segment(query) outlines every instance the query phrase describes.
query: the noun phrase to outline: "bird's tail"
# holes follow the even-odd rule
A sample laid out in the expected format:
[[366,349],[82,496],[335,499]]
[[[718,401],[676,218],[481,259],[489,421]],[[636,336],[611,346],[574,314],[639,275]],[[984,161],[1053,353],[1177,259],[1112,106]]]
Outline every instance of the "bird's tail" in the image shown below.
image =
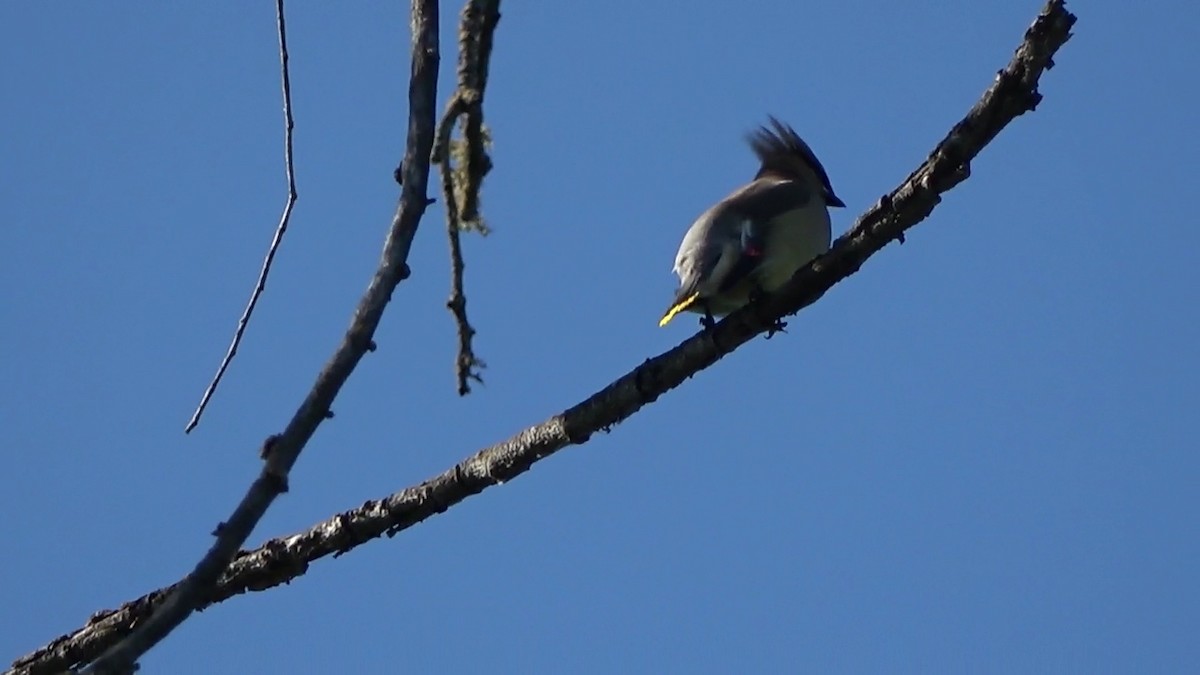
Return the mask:
[[659,326],[664,327],[680,312],[686,310],[695,303],[699,296],[699,292],[694,292],[676,300],[660,319]]

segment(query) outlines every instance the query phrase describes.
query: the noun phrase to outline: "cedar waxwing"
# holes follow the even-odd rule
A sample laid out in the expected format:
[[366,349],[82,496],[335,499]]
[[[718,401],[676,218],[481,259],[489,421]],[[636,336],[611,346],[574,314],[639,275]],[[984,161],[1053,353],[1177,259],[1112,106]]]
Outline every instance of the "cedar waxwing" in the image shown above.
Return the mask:
[[777,290],[808,262],[827,251],[831,242],[831,225],[827,207],[846,206],[835,194],[824,169],[808,145],[788,126],[769,116],[770,128],[763,126],[746,137],[761,165],[754,179],[704,212],[686,232],[675,259],[674,270],[681,283],[673,302],[660,321],[663,327],[680,311],[703,313],[702,324],[711,327],[714,315],[722,316],[742,307],[759,294]]

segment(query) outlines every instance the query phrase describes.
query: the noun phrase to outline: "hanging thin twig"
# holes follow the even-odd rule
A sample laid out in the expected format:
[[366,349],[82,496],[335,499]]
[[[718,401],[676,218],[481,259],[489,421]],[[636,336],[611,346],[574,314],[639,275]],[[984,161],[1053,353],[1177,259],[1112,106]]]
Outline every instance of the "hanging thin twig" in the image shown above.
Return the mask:
[[[460,231],[474,229],[485,235],[489,232],[479,212],[479,195],[483,179],[493,166],[486,150],[491,141],[483,124],[483,102],[495,29],[500,18],[498,0],[469,0],[462,12],[459,34],[459,55],[456,88],[439,123],[432,161],[440,165],[443,193],[447,215],[447,231],[450,248],[452,279],[450,296],[446,304],[455,319],[458,339],[456,362],[457,390],[460,396],[470,393],[469,380],[483,382],[479,371],[487,366],[473,351],[473,338],[476,332],[469,322],[466,310],[467,301],[463,288],[464,263],[461,250]],[[454,124],[461,119],[463,140],[451,140]]]
[[252,314],[263,291],[274,259],[288,226],[291,214],[297,199],[297,192],[294,173],[293,152],[293,136],[294,122],[292,113],[288,56],[283,0],[277,0],[276,5],[284,116],[285,120],[285,167],[288,190],[287,200],[250,298],[239,320],[233,337],[216,373],[204,392],[201,400],[185,428],[185,433],[190,433],[199,423],[201,417],[228,367],[236,354]]

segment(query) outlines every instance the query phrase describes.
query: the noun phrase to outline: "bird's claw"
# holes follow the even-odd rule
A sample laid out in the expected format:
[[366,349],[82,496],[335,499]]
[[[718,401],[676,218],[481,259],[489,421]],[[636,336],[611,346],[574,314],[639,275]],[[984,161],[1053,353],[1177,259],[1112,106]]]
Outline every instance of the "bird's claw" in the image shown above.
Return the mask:
[[787,322],[786,322],[781,319],[777,319],[768,329],[766,339],[770,339],[777,333],[786,333]]

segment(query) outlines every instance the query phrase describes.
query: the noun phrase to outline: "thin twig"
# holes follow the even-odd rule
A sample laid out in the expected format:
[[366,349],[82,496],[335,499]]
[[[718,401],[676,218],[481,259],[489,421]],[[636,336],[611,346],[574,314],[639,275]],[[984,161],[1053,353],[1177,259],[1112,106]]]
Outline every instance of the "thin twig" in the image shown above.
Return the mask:
[[442,180],[442,187],[447,217],[447,233],[450,249],[452,279],[450,296],[446,304],[455,319],[458,342],[458,350],[455,363],[457,391],[461,397],[471,392],[468,379],[483,383],[480,372],[487,364],[473,352],[473,338],[476,332],[469,322],[466,310],[467,299],[463,287],[463,276],[465,265],[461,250],[461,230],[466,229],[459,207],[460,197],[451,158],[455,153],[449,151],[439,152],[438,147],[447,148],[451,145],[450,137],[455,119],[464,114],[467,107],[463,98],[456,93],[452,98],[440,123],[434,153],[434,161],[439,163]]
[[[439,57],[437,0],[414,0],[411,13],[414,34],[409,95],[410,107],[402,195],[385,242],[382,258],[369,286],[359,302],[350,325],[340,345],[320,373],[312,389],[282,433],[268,437],[263,446],[264,467],[230,518],[215,529],[216,542],[186,578],[170,590],[148,618],[84,670],[88,673],[128,672],[138,659],[185,620],[211,593],[221,575],[273,501],[287,489],[289,471],[321,422],[332,416],[331,406],[338,393],[364,355],[375,346],[372,337],[396,286],[410,274],[406,261],[419,221],[428,205],[427,191],[430,157],[434,137],[436,86]],[[282,0],[276,1],[282,12]]]
[[[391,536],[438,513],[491,486],[514,479],[538,461],[567,446],[586,442],[594,432],[608,429],[759,334],[768,331],[778,319],[812,303],[836,283],[857,271],[869,257],[924,219],[940,201],[942,195],[967,177],[969,162],[1012,120],[1033,108],[1041,98],[1036,89],[1040,75],[1052,65],[1052,57],[1067,40],[1076,18],[1065,10],[1062,0],[1051,0],[1026,34],[1014,57],[963,120],[957,124],[923,164],[899,186],[860,217],[851,231],[839,238],[829,252],[799,272],[783,289],[725,318],[708,334],[700,333],[670,351],[650,359],[584,401],[502,442],[484,449],[432,479],[335,516],[300,533],[270,540],[256,550],[241,553],[206,597],[205,604],[213,604],[248,591],[260,591],[292,580],[306,572],[311,562],[330,555],[337,556],[381,535]],[[58,672],[74,663],[88,661],[152,613],[174,586],[140,597],[111,612],[97,613],[84,627],[15,662],[13,671],[25,674]]]
[[293,137],[294,123],[291,104],[290,82],[283,0],[277,0],[276,5],[284,115],[285,119],[285,168],[288,187],[288,197],[282,214],[263,262],[254,290],[239,320],[232,340],[215,375],[203,393],[202,398],[185,428],[185,433],[190,433],[198,424],[202,415],[237,351],[252,314],[263,291],[276,253],[289,224],[290,217],[298,196],[295,182],[293,156]]
[[[495,28],[499,20],[499,0],[469,0],[462,12],[459,35],[458,83],[439,124],[432,161],[440,165],[443,193],[447,214],[447,229],[451,258],[452,283],[450,296],[446,304],[455,319],[458,341],[456,364],[457,391],[460,396],[470,393],[469,379],[483,383],[480,370],[487,366],[473,351],[473,338],[476,332],[469,322],[466,310],[467,301],[463,288],[464,263],[461,249],[460,232],[465,229],[475,229],[486,235],[488,230],[479,213],[479,195],[483,179],[492,167],[486,148],[488,140],[483,124],[483,104]],[[454,123],[462,119],[463,141],[455,142],[451,140]]]
[[469,378],[483,384],[479,371],[487,365],[474,354],[472,340],[476,332],[469,322],[466,310],[467,299],[463,290],[463,275],[465,264],[462,256],[460,234],[461,229],[458,202],[456,198],[450,156],[448,152],[441,155],[440,162],[444,199],[447,216],[447,232],[450,249],[452,278],[451,293],[446,305],[455,319],[458,342],[458,350],[455,363],[456,367],[457,391],[460,397],[470,393]]

